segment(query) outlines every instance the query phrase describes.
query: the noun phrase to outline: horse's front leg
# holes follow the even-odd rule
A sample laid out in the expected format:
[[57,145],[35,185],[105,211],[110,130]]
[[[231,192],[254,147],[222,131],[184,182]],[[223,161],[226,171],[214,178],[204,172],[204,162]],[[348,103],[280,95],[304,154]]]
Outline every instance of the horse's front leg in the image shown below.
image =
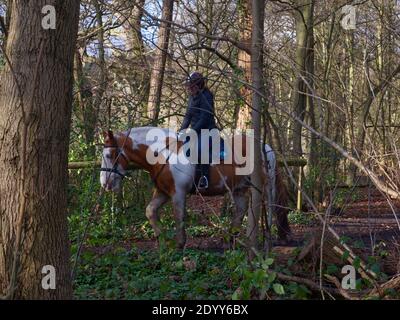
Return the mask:
[[167,202],[169,197],[165,194],[159,190],[155,189],[153,193],[153,195],[152,199],[146,208],[146,217],[148,218],[151,225],[154,231],[157,240],[161,232],[159,225],[159,221],[158,210],[161,206]]
[[186,215],[186,194],[183,192],[179,192],[174,195],[172,199],[173,204],[173,208],[176,225],[176,242],[177,246],[179,249],[183,249],[185,245],[186,241],[185,221]]

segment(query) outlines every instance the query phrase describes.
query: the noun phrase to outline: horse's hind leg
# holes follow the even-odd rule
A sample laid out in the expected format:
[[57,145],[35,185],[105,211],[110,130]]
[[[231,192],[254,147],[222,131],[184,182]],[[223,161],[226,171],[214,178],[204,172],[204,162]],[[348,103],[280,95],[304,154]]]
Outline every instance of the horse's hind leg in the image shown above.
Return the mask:
[[156,189],[155,189],[153,193],[153,195],[152,199],[146,208],[146,217],[148,218],[151,225],[154,231],[156,237],[158,238],[161,232],[159,225],[159,222],[158,209],[164,204],[168,201],[168,196],[160,191]]
[[243,190],[242,189],[238,190],[233,191],[233,198],[235,206],[234,214],[233,215],[231,226],[231,230],[230,245],[232,249],[235,245],[235,241],[238,234],[239,234],[243,219],[248,209],[248,194],[247,190]]
[[291,230],[289,225],[288,216],[288,209],[284,208],[278,208],[276,211],[276,221],[278,232],[278,237],[280,242],[285,244],[290,240]]

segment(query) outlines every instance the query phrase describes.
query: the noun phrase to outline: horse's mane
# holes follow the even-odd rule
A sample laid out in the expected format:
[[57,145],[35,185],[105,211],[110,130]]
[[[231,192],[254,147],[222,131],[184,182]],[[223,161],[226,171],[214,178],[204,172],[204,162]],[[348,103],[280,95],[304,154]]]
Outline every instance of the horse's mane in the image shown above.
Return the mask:
[[133,127],[125,131],[118,133],[125,136],[128,135],[135,143],[140,144],[147,144],[146,141],[146,136],[149,130],[154,129],[156,129],[164,131],[167,136],[170,133],[176,133],[176,131],[170,128],[164,128],[152,126],[145,126],[141,127]]

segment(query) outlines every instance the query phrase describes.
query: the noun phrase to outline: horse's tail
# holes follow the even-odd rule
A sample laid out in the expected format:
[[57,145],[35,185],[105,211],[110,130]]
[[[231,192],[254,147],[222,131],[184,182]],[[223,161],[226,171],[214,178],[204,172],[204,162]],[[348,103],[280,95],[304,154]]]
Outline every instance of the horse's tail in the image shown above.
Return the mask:
[[273,150],[267,143],[264,147],[264,154],[266,163],[266,169],[268,177],[269,182],[267,185],[267,195],[269,204],[268,205],[270,214],[268,219],[270,224],[272,221],[272,214],[276,216],[276,223],[278,231],[278,238],[285,241],[290,233],[290,229],[288,219],[288,211],[289,194],[287,189],[283,181],[280,170],[277,164],[275,152]]
[[279,239],[283,240],[287,240],[287,237],[291,232],[288,219],[289,208],[288,207],[289,198],[289,194],[287,189],[283,181],[281,171],[278,166],[276,169],[276,200],[275,207],[276,219],[278,234]]

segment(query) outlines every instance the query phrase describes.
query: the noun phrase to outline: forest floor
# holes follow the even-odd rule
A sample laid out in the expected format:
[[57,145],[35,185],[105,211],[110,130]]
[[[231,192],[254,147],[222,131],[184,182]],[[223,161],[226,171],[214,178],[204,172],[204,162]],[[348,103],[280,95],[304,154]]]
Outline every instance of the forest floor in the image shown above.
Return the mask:
[[[400,272],[400,203],[392,203],[393,209],[378,190],[366,187],[357,189],[357,199],[353,200],[346,199],[346,204],[341,207],[334,208],[330,215],[329,224],[343,239],[349,238],[356,247],[372,255],[377,253],[386,255],[387,261],[386,269],[394,274]],[[193,213],[201,217],[200,221],[203,225],[212,227],[208,218],[221,212],[225,199],[221,196],[205,198],[193,195],[188,202],[188,206]],[[300,220],[295,216],[290,219],[292,233],[287,247],[299,247],[303,245],[306,238],[320,228],[320,222],[312,217],[308,218],[305,212]],[[193,249],[222,251],[228,248],[222,236],[197,236],[188,238],[186,247]],[[156,249],[158,243],[154,240],[138,240],[134,242],[136,247],[143,250]],[[281,253],[290,251],[279,245],[275,250]],[[350,191],[342,193],[346,198],[346,193],[355,192]]]
[[[172,251],[174,222],[169,207],[162,213],[164,229],[169,230],[166,236],[166,251],[158,250],[159,244],[154,238],[145,217],[140,218],[135,226],[128,225],[127,232],[111,241],[101,235],[102,242],[92,242],[96,237],[93,233],[84,245],[76,283],[75,293],[77,298],[145,299],[230,299],[235,293],[235,288],[244,284],[242,276],[247,274],[246,267],[239,273],[236,266],[246,259],[243,250],[229,252],[227,245],[227,233],[224,231],[229,224],[228,214],[220,214],[225,211],[223,197],[214,197],[204,198],[192,195],[188,201],[188,237],[184,256]],[[335,197],[338,204],[334,206],[328,219],[329,225],[340,235],[341,239],[364,258],[375,257],[370,265],[379,260],[378,269],[389,277],[400,273],[400,231],[398,219],[400,220],[400,203],[395,203],[393,209],[377,190],[366,188],[359,188],[355,190],[340,190],[340,196]],[[302,213],[290,212],[289,219],[292,231],[291,240],[285,245],[275,243],[273,250],[278,268],[284,268],[293,257],[293,253],[306,245],[309,237],[316,234],[321,228],[321,224],[312,213],[306,212]],[[288,298],[312,298],[301,286],[284,287]],[[300,273],[307,277],[308,270]],[[252,292],[250,288],[247,293],[249,298]]]
[[[389,257],[392,262],[397,260],[398,264],[391,266],[393,273],[400,272],[400,203],[393,203],[393,209],[377,189],[360,188],[357,192],[357,200],[348,201],[344,206],[331,210],[329,225],[343,238],[350,238],[357,248],[361,247],[372,254],[379,250]],[[209,217],[219,215],[224,204],[224,197],[220,196],[204,198],[194,195],[189,198],[187,206],[197,217],[197,221],[200,225],[212,228]],[[303,245],[306,238],[320,228],[320,223],[311,214],[308,218],[306,212],[301,217],[293,216],[290,222],[292,233],[287,247],[299,247]],[[223,236],[202,235],[193,237],[188,236],[186,248],[215,251],[223,251],[229,248]],[[151,250],[159,248],[156,239],[145,239],[133,237],[134,245],[138,250]],[[105,252],[112,250],[112,246],[89,248],[97,252]],[[277,251],[282,252],[288,251],[278,245]],[[123,245],[128,248],[133,244],[128,242]]]

